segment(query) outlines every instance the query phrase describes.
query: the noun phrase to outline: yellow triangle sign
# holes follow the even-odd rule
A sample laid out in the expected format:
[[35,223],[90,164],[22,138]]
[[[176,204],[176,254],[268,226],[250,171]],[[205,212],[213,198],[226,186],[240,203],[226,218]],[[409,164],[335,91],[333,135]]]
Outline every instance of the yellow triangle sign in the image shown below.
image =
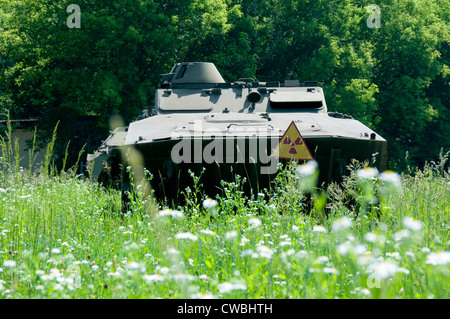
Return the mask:
[[312,160],[313,158],[307,146],[293,120],[290,125],[280,140],[280,142],[271,155],[271,157],[275,157],[287,159],[302,160]]

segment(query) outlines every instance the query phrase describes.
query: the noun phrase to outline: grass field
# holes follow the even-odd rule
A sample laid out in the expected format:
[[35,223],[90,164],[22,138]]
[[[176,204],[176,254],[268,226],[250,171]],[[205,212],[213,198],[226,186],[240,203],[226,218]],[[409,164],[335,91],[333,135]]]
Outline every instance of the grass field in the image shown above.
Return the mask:
[[[401,176],[391,172],[380,174],[373,169],[355,166],[342,186],[331,185],[326,192],[314,188],[316,173],[313,165],[283,168],[273,188],[262,192],[250,199],[243,197],[241,191],[245,178],[238,177],[234,183],[224,183],[223,195],[212,200],[203,197],[200,182],[192,189],[184,190],[187,204],[183,207],[158,207],[150,200],[139,197],[131,202],[131,212],[121,216],[121,194],[116,190],[106,189],[79,176],[64,172],[33,175],[15,165],[7,165],[11,158],[4,157],[0,180],[0,298],[318,298],[450,298],[450,252],[449,245],[450,177],[443,169],[446,157],[440,162]],[[312,198],[308,206],[303,199],[308,192]]]

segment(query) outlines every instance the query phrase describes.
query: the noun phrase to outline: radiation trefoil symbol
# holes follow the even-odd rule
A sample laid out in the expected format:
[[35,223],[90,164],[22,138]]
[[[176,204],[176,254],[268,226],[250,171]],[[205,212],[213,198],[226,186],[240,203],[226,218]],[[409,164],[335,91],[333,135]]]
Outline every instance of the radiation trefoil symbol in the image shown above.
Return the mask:
[[293,120],[290,125],[280,140],[280,142],[271,155],[273,157],[288,159],[301,160],[312,160],[313,158],[307,146]]

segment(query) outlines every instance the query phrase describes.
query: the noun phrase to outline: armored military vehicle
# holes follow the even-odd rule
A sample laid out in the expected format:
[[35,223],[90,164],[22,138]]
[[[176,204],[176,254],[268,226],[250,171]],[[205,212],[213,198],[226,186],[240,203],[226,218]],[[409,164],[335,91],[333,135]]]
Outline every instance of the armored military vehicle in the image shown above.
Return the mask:
[[204,190],[212,196],[220,190],[220,180],[233,181],[237,174],[247,178],[246,191],[255,193],[269,187],[278,170],[278,161],[298,160],[302,161],[313,159],[318,163],[321,183],[340,179],[352,158],[360,161],[376,159],[374,165],[384,171],[387,160],[387,147],[386,140],[366,126],[350,116],[335,112],[328,112],[323,90],[316,82],[301,83],[297,80],[286,80],[282,82],[259,82],[249,78],[242,78],[234,82],[226,82],[213,63],[199,62],[176,63],[170,73],[161,75],[161,86],[156,90],[154,106],[143,111],[140,117],[126,127],[116,128],[95,153],[88,156],[93,178],[99,177],[106,166],[110,167],[108,174],[122,175],[122,190],[130,189],[126,171],[128,154],[139,154],[142,163],[140,169],[146,168],[152,175],[152,188],[159,199],[165,198],[174,199],[193,182],[188,170],[201,177]]

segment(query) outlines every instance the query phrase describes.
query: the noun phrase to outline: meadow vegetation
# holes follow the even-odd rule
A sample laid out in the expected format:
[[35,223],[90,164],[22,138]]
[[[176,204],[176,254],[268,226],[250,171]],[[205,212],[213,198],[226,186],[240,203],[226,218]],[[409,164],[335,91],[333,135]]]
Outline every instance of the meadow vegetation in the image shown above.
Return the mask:
[[341,185],[331,184],[325,191],[315,187],[317,172],[314,162],[283,167],[273,186],[249,198],[242,194],[245,177],[236,176],[236,181],[229,183],[223,182],[223,194],[214,199],[203,197],[200,176],[193,176],[194,186],[183,191],[186,203],[183,207],[161,207],[151,199],[134,194],[128,213],[121,214],[121,193],[117,190],[105,188],[68,169],[58,172],[49,165],[33,175],[16,164],[7,149],[12,149],[11,143],[3,141],[0,176],[0,298],[253,298],[450,298],[450,257],[449,242],[450,181],[448,169],[444,169],[448,154],[441,157],[440,163],[429,163],[422,169],[410,170],[410,174],[382,173],[361,163],[353,163],[349,174]]

